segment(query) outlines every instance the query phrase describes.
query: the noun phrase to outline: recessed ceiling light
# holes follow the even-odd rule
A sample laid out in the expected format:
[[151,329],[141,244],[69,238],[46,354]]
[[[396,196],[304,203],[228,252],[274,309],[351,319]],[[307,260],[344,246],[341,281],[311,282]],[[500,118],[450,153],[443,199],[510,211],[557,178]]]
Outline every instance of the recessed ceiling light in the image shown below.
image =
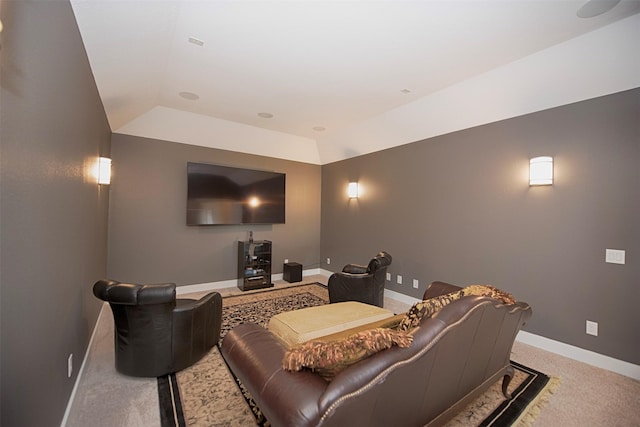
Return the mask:
[[190,36],[192,37],[188,37],[188,42],[194,44],[198,46],[202,46],[204,45],[204,41],[203,40]]
[[411,90],[407,89],[403,89],[400,91],[404,94],[408,94],[411,93]]
[[188,100],[197,100],[199,99],[199,95],[196,94],[191,92],[180,92],[179,95],[181,97]]
[[577,12],[576,15],[581,18],[590,18],[598,16],[603,14],[614,8],[621,0],[590,0],[583,5]]
[[312,128],[314,131],[321,132],[326,130],[326,128],[321,126],[316,126]]
[[273,114],[265,112],[260,112],[259,114],[258,112],[258,116],[262,118],[273,118]]

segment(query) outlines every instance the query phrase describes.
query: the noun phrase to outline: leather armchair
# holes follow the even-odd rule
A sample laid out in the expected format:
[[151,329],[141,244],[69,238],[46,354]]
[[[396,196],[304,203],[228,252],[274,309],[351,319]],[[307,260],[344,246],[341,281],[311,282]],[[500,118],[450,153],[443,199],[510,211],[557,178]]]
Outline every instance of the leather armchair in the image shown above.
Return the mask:
[[341,272],[336,272],[329,277],[328,286],[330,303],[349,301],[357,301],[382,307],[384,302],[384,289],[387,267],[392,263],[392,256],[384,251],[377,254],[366,266],[354,264],[349,264],[345,266]]
[[115,361],[116,370],[122,374],[139,377],[156,377],[179,371],[192,365],[208,352],[219,341],[222,321],[222,299],[220,293],[212,292],[198,300],[188,299],[176,299],[176,285],[172,283],[148,285],[127,284],[109,280],[100,280],[93,285],[93,292],[96,297],[110,304],[114,319]]

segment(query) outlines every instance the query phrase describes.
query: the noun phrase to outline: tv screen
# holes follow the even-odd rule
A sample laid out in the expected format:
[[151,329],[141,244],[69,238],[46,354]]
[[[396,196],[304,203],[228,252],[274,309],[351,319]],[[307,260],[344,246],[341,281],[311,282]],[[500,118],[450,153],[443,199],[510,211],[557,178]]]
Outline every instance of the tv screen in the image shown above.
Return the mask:
[[217,165],[187,162],[187,225],[226,225],[249,224],[276,224],[285,223],[285,185],[286,177],[284,173],[239,168]]

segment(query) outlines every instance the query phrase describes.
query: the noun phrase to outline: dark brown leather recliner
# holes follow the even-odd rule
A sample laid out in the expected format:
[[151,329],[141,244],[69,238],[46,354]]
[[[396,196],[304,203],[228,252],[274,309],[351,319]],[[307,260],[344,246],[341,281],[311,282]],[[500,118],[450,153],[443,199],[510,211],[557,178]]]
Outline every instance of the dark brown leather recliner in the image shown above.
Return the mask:
[[349,301],[357,301],[382,307],[384,302],[384,291],[387,267],[392,263],[392,256],[384,251],[377,254],[366,266],[354,264],[349,264],[345,266],[341,272],[337,272],[331,275],[328,281],[328,287],[330,303]]
[[220,293],[212,292],[198,300],[188,299],[176,299],[176,285],[172,283],[147,285],[127,284],[109,280],[100,280],[93,285],[93,292],[96,297],[109,303],[113,313],[115,338],[115,369],[122,374],[139,377],[156,377],[179,371],[192,365],[208,352],[219,341],[222,321],[222,299]]

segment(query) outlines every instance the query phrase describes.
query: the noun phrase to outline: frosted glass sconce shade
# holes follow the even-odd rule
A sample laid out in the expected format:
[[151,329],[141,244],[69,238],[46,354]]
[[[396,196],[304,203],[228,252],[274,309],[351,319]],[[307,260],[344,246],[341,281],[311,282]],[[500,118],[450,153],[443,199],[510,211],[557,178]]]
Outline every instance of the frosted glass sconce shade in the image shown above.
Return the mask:
[[534,186],[553,185],[553,158],[548,156],[542,156],[530,159],[530,186]]
[[98,164],[98,184],[105,185],[110,184],[111,178],[111,158],[100,157]]
[[348,185],[348,197],[351,198],[358,198],[359,194],[359,186],[357,182],[350,182]]

